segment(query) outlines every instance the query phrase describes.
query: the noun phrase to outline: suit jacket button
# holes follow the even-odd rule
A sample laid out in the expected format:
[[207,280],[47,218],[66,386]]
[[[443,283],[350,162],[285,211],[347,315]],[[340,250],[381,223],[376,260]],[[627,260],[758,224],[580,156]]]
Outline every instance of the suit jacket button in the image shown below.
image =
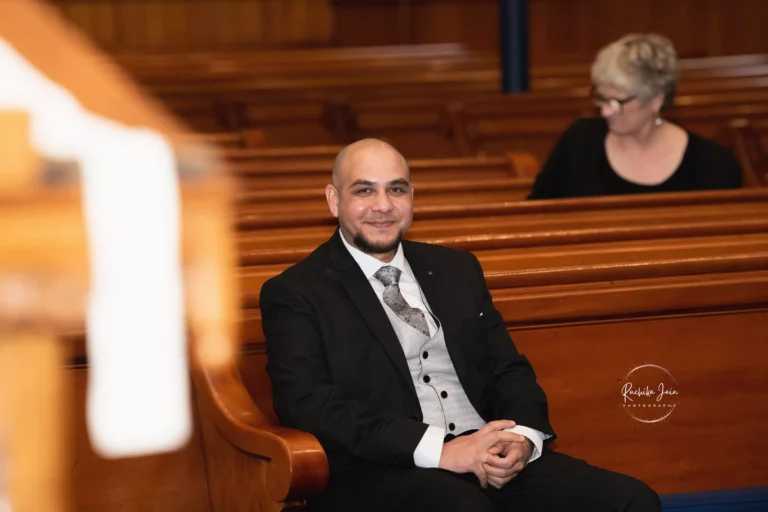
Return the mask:
[[450,431],[454,431],[455,429],[455,425],[452,423],[450,423],[449,426],[448,425]]

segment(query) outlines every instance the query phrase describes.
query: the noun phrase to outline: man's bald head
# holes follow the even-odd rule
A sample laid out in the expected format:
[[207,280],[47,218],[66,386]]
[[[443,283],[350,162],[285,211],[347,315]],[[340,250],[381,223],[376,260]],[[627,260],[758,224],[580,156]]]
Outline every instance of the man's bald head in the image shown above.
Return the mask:
[[380,161],[389,159],[394,161],[405,169],[406,177],[409,178],[409,168],[406,160],[400,152],[389,144],[381,140],[369,138],[360,140],[346,146],[339,152],[335,159],[332,174],[332,183],[335,188],[343,187],[349,177],[352,170],[357,166],[365,166],[367,161],[374,159]]
[[337,155],[333,168],[332,184],[326,187],[326,196],[331,213],[338,218],[341,232],[346,241],[361,250],[385,261],[391,261],[403,235],[411,224],[413,213],[413,194],[408,166],[404,157],[390,145],[377,139],[364,139],[347,146]]

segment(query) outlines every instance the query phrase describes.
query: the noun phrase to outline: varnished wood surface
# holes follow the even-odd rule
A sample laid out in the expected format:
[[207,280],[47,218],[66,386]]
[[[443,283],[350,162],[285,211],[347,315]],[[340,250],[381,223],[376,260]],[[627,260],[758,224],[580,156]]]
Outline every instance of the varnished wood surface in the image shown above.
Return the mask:
[[174,511],[211,512],[204,457],[197,411],[193,411],[195,420],[193,436],[190,443],[178,452],[134,458],[108,460],[100,458],[93,450],[88,439],[85,420],[85,404],[88,373],[86,368],[76,367],[66,370],[66,386],[74,397],[72,425],[74,440],[71,445],[74,456],[70,470],[72,475],[75,510],[79,512],[159,512]]
[[[155,0],[138,3],[121,0],[106,3],[83,0],[55,0],[56,4],[69,19],[102,47],[117,51],[197,51],[295,47],[299,45],[351,47],[377,45],[404,45],[457,42],[472,49],[498,53],[498,3],[494,0],[478,0],[468,3],[440,0],[383,1],[296,0],[287,5],[277,0],[178,3],[170,0]],[[765,5],[758,0],[652,0],[639,4],[598,0],[534,0],[529,5],[531,62],[536,66],[578,63],[591,60],[600,47],[626,33],[655,31],[671,36],[682,56],[732,55],[765,51],[767,42],[758,20],[765,19]]]
[[328,0],[293,0],[288,3],[277,0],[259,0],[244,2],[234,0],[191,2],[178,2],[166,0],[93,2],[85,0],[54,0],[54,4],[80,29],[102,47],[111,50],[209,50],[215,48],[251,48],[316,44],[328,44],[332,34],[333,22]]
[[[740,311],[717,311],[722,305],[713,304],[714,313],[685,311],[685,301],[680,301],[681,289],[669,289],[669,281],[655,288],[618,285],[609,297],[586,293],[571,299],[555,296],[551,300],[576,306],[569,316],[564,308],[548,319],[568,323],[541,328],[540,319],[526,327],[512,328],[511,333],[520,351],[528,356],[549,399],[552,423],[559,436],[556,449],[595,464],[643,479],[661,494],[764,485],[768,474],[760,459],[768,448],[765,438],[766,409],[762,406],[768,392],[762,335],[768,327],[767,297],[762,293],[762,304]],[[665,366],[674,376],[680,389],[680,404],[667,420],[650,426],[638,422],[621,409],[621,381],[632,368],[647,363]],[[269,383],[264,372],[265,356],[258,347],[242,359],[244,380],[261,411],[273,416]],[[701,293],[725,293],[723,304],[736,297],[728,293],[749,285],[736,282],[713,289],[690,281],[686,298]],[[506,318],[517,319],[525,298],[506,305],[504,301],[496,303]],[[632,310],[622,314],[607,314],[606,306],[613,301],[623,302]],[[532,298],[526,310],[534,310],[543,302]],[[764,287],[768,276],[764,275],[758,285]],[[635,307],[644,302],[645,310]]]

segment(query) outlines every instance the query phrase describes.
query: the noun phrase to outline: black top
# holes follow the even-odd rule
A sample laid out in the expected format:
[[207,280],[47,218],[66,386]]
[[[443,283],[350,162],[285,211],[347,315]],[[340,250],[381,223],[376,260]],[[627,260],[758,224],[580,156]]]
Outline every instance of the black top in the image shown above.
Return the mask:
[[547,199],[592,196],[737,188],[741,187],[741,167],[735,156],[728,150],[689,131],[688,142],[682,161],[676,171],[665,181],[656,185],[641,185],[626,180],[616,173],[610,165],[605,149],[605,140],[608,133],[608,124],[603,118],[584,118],[574,122],[557,142],[535,182],[528,199]]

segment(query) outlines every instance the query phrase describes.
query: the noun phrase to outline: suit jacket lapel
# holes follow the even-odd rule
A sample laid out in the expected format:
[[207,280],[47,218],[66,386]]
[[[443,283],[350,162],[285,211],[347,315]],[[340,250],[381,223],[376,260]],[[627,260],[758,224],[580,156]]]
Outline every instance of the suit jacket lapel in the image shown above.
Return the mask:
[[458,344],[461,334],[460,315],[458,315],[451,303],[451,292],[446,285],[450,282],[451,277],[444,269],[437,266],[435,261],[429,261],[419,245],[415,243],[404,241],[403,246],[405,256],[423,293],[430,308],[441,324],[447,348],[459,377],[464,376],[464,365],[465,359]]
[[407,361],[399,340],[379,300],[362,271],[340,239],[341,235],[338,229],[330,240],[331,256],[339,279],[377,340],[380,342],[392,361],[398,372],[416,397],[416,393],[408,367]]

